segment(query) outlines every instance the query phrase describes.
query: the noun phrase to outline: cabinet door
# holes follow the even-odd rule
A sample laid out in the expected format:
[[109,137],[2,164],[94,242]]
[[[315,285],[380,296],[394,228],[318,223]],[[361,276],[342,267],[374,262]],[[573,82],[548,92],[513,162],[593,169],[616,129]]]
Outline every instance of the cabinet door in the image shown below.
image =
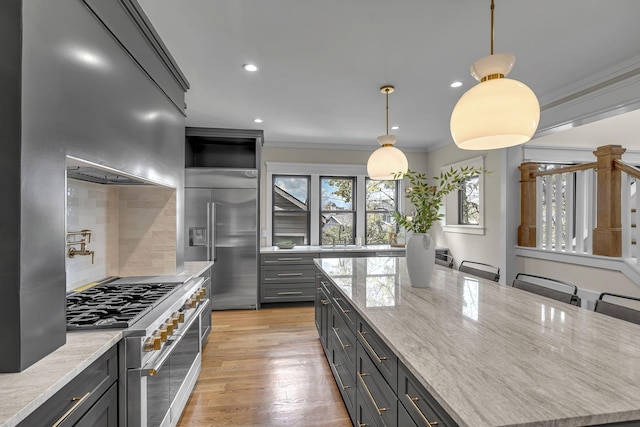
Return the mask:
[[114,346],[85,369],[60,390],[52,396],[18,425],[22,427],[43,426],[51,425],[68,426],[76,425],[79,420],[105,393],[113,384],[117,384],[118,376],[118,359],[117,346]]
[[[383,425],[387,427],[392,427],[397,425],[397,397],[371,360],[367,352],[363,349],[362,345],[358,342],[357,347],[357,388],[365,403],[373,414],[379,418],[377,425]],[[357,405],[361,405],[360,400]]]
[[363,348],[368,354],[376,367],[384,377],[393,390],[396,391],[398,382],[397,378],[397,357],[370,326],[359,318],[358,321],[358,331],[357,338],[362,344]]
[[457,426],[455,422],[433,397],[417,380],[401,362],[398,366],[398,374],[399,378],[398,385],[398,397],[402,405],[404,405],[411,417],[418,426],[425,427],[436,425],[440,427]]
[[324,286],[320,285],[316,287],[315,308],[315,321],[321,343],[326,354],[328,354],[328,336],[329,338],[328,330],[330,322],[329,316],[331,307],[328,294]]
[[113,384],[110,388],[87,412],[73,427],[118,427],[118,403],[117,384]]

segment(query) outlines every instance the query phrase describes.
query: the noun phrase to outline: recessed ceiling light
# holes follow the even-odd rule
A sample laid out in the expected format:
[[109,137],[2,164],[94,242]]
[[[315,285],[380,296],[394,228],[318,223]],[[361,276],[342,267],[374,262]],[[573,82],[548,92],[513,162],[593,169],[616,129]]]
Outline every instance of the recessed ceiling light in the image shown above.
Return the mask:
[[399,126],[392,126],[391,129],[394,130],[398,130],[399,128]]
[[262,123],[263,121],[262,119],[258,118],[254,119],[254,122],[257,123]]
[[460,81],[455,81],[450,84],[450,87],[455,88],[461,87],[464,84]]
[[244,69],[247,71],[254,72],[258,70],[258,67],[254,64],[248,63],[243,65],[243,69]]

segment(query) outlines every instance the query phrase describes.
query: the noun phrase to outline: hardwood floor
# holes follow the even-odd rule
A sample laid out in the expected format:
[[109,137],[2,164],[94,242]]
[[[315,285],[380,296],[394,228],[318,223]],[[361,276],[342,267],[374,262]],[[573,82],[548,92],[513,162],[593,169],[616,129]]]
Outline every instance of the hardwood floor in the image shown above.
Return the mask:
[[203,354],[203,366],[195,389],[188,402],[178,426],[316,426],[346,427],[352,425],[323,352],[314,323],[314,308],[310,306],[298,307],[268,308],[255,311],[248,310],[216,311],[212,314],[213,328]]

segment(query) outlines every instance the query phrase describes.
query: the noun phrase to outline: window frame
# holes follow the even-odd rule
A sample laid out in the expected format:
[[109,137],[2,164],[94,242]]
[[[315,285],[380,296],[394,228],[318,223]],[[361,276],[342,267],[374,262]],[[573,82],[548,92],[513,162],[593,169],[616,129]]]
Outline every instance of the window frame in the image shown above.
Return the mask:
[[348,180],[352,182],[352,196],[351,200],[352,210],[324,210],[321,202],[319,205],[318,213],[319,231],[319,243],[322,244],[322,223],[320,219],[324,214],[339,213],[351,214],[353,218],[352,221],[352,229],[353,227],[352,239],[348,242],[335,242],[335,244],[353,244],[356,236],[356,230],[358,229],[357,212],[357,206],[356,202],[357,198],[357,176],[337,176],[331,175],[332,176],[323,175],[319,176],[320,196],[320,202],[322,201],[321,197],[322,189],[321,190],[323,180],[332,179]]
[[[271,211],[273,210],[272,189],[273,175],[302,175],[311,177],[310,220],[310,245],[319,246],[319,211],[320,197],[319,190],[320,176],[351,177],[356,177],[355,204],[356,220],[356,230],[353,238],[361,237],[364,242],[364,234],[365,208],[365,178],[368,177],[366,165],[340,164],[274,162],[265,162],[264,172],[267,176],[262,181],[264,186],[262,194],[266,195],[264,203],[266,226],[261,232],[262,237],[266,239],[265,245],[270,246],[274,244],[272,237],[273,225]],[[404,180],[399,180],[399,190],[398,211],[404,211],[404,197],[400,197],[404,192]]]
[[[367,177],[365,179],[365,203],[364,207],[365,211],[364,216],[364,234],[363,241],[365,245],[370,244],[381,244],[379,243],[370,243],[367,241],[368,231],[368,223],[367,219],[369,214],[384,214],[386,213],[397,212],[399,209],[400,198],[401,200],[400,194],[401,180],[395,180],[395,211],[385,210],[368,210],[366,201],[367,191],[367,182],[372,181],[381,181],[379,180],[374,180]],[[396,222],[395,232],[398,233],[400,228]]]
[[[275,174],[274,174],[271,177],[270,187],[271,200],[273,200],[274,187],[275,179],[283,177],[308,178],[307,187],[307,203],[308,209],[306,210],[307,214],[307,225],[306,227],[307,239],[310,243],[311,237],[310,225],[311,207],[311,177],[308,175]],[[272,204],[270,209],[271,215],[271,223],[275,225],[276,210],[274,209]],[[271,238],[273,242],[277,241],[275,234],[275,227],[271,227]],[[286,211],[289,212],[294,212],[292,211]]]
[[[485,231],[485,226],[484,204],[485,192],[484,181],[485,173],[480,173],[478,182],[479,204],[478,210],[479,212],[479,219],[478,224],[460,224],[460,198],[458,191],[451,192],[445,197],[444,210],[444,223],[442,227],[445,232],[484,235]],[[484,156],[480,156],[444,166],[440,170],[446,172],[452,168],[457,169],[461,167],[471,167],[484,169]]]
[[458,214],[458,225],[479,225],[474,223],[464,221],[464,216],[463,201],[465,197],[465,192],[466,194],[465,188],[466,182],[473,178],[478,178],[478,188],[479,186],[479,175],[473,175],[473,176],[466,178],[461,181],[461,187],[458,191],[458,208],[457,206]]

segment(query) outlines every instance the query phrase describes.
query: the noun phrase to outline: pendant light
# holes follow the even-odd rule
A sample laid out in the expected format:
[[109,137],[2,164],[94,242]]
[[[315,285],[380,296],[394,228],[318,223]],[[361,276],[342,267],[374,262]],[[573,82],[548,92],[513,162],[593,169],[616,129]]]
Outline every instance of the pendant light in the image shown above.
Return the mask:
[[402,151],[393,146],[397,140],[397,135],[389,135],[389,94],[394,92],[394,86],[387,85],[380,88],[381,93],[386,94],[386,134],[377,138],[381,146],[370,155],[367,164],[367,171],[370,179],[379,180],[393,180],[402,179],[408,168],[408,160]]
[[471,75],[480,82],[464,94],[457,103],[451,115],[450,128],[452,137],[459,148],[471,150],[482,150],[508,147],[524,143],[531,139],[538,126],[540,114],[539,102],[531,89],[521,82],[505,78],[515,64],[515,56],[511,54],[494,54],[494,0],[491,0],[491,55],[478,60],[471,66]]

